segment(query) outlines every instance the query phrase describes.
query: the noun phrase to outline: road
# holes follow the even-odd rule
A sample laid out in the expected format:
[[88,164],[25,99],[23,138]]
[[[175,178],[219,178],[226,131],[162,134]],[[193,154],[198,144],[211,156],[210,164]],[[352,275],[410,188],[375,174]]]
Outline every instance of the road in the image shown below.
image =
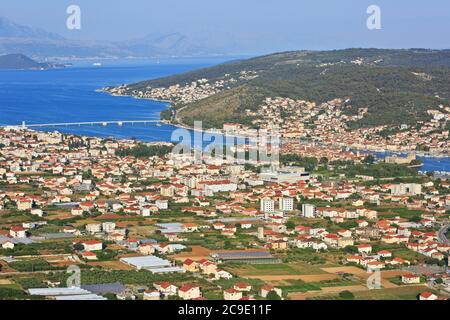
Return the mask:
[[450,229],[450,223],[444,226],[439,230],[438,237],[439,241],[443,243],[450,244],[450,238],[449,240],[446,236],[447,233]]

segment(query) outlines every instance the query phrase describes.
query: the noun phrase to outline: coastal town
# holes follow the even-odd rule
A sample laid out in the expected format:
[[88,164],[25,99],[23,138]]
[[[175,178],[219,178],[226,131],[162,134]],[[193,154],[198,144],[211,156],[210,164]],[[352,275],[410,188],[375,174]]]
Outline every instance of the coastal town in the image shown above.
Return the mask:
[[[264,102],[255,110],[249,109],[245,110],[246,117],[252,120],[250,125],[238,123],[224,123],[223,128],[214,128],[224,133],[240,135],[252,135],[255,129],[279,130],[281,137],[287,142],[296,142],[300,139],[310,143],[308,147],[312,149],[319,143],[322,147],[327,146],[334,150],[343,148],[357,150],[368,150],[374,152],[391,152],[425,154],[440,157],[448,156],[450,151],[450,107],[442,104],[427,110],[427,119],[418,121],[415,125],[407,124],[387,125],[357,128],[353,128],[352,124],[364,118],[369,111],[369,108],[359,108],[356,114],[346,112],[353,107],[351,98],[336,98],[327,102],[319,103],[282,97],[267,97]],[[184,105],[211,97],[221,91],[229,89],[233,83],[258,77],[258,73],[254,71],[243,71],[234,77],[229,74],[225,74],[222,80],[210,83],[208,79],[203,78],[186,85],[177,84],[167,88],[163,87],[155,88],[148,87],[147,91],[130,89],[127,85],[102,89],[114,95],[132,96],[138,98],[166,101],[176,104]],[[176,118],[177,125],[186,126]],[[299,148],[299,155],[303,154]]]
[[[430,113],[431,119],[418,128],[405,127],[387,140],[378,134],[386,128],[346,130],[346,123],[353,120],[341,112],[350,101],[338,99],[319,105],[309,102],[269,97],[255,114],[255,124],[262,128],[278,126],[286,139],[282,141],[280,160],[275,163],[254,162],[242,164],[218,157],[203,157],[199,163],[193,154],[173,154],[171,143],[146,143],[137,141],[83,137],[55,132],[41,132],[19,127],[0,127],[0,298],[71,300],[152,300],[175,299],[241,300],[378,299],[444,300],[450,298],[450,276],[448,265],[450,246],[450,182],[445,178],[419,173],[415,156],[378,158],[343,146],[378,150],[382,145],[391,150],[414,151],[418,145],[428,145],[429,151],[442,152],[449,150],[448,130],[440,130],[449,118],[448,107],[438,107]],[[197,99],[216,87],[207,88],[205,81],[201,91],[192,91],[179,99]],[[221,130],[231,133],[247,129],[240,124],[228,123]],[[157,93],[159,99],[173,99],[171,95]],[[320,140],[302,140],[301,137],[320,137]],[[357,117],[364,117],[364,109]]]

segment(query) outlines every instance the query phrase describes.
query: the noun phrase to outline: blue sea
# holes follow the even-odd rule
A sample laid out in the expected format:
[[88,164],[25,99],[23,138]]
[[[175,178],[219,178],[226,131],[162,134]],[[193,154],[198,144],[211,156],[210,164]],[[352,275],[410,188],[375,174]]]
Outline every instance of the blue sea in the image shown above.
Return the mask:
[[[93,121],[159,120],[161,111],[167,108],[168,104],[149,100],[136,99],[129,97],[114,97],[109,94],[95,91],[106,86],[114,86],[126,83],[134,83],[139,81],[163,77],[217,64],[225,59],[217,59],[203,60],[193,59],[191,60],[174,60],[161,62],[149,61],[102,61],[102,67],[94,67],[92,62],[75,63],[72,68],[38,71],[10,71],[0,70],[0,125],[19,125],[24,121],[28,124],[88,122]],[[103,137],[128,138],[134,138],[146,141],[169,141],[174,127],[169,125],[156,126],[156,124],[127,124],[122,127],[111,125],[104,127],[99,125],[89,126],[81,126],[57,127],[57,131],[81,135]],[[52,131],[56,128],[41,128],[46,131]]]
[[[96,90],[106,86],[113,86],[172,75],[218,64],[235,58],[217,58],[215,59],[185,59],[181,60],[147,61],[130,60],[126,61],[117,61],[111,60],[101,61],[102,66],[94,67],[92,62],[79,62],[70,67],[65,69],[38,71],[0,71],[0,125],[19,125],[24,121],[28,124],[85,122],[94,121],[159,120],[160,112],[166,108],[169,104],[148,100],[141,100],[128,97],[114,97]],[[171,135],[175,127],[168,125],[157,126],[156,124],[129,124],[123,126],[111,125],[104,127],[99,125],[89,126],[80,126],[58,127],[57,131],[80,135],[102,137],[110,137],[126,139],[133,138],[148,142],[159,141],[171,141]],[[450,171],[450,158],[422,158],[424,171]],[[43,128],[39,130],[52,131],[56,128]]]

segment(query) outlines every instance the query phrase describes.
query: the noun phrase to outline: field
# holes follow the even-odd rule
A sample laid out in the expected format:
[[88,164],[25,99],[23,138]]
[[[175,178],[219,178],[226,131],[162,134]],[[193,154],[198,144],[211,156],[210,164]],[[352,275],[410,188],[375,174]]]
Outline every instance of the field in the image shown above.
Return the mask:
[[113,270],[133,270],[134,268],[130,266],[119,261],[96,261],[94,262],[88,262],[87,264],[91,266],[98,266],[106,269]]
[[201,246],[192,246],[192,251],[190,252],[184,252],[174,255],[173,258],[180,261],[183,261],[188,258],[197,261],[203,259],[208,259],[211,252],[210,250]]

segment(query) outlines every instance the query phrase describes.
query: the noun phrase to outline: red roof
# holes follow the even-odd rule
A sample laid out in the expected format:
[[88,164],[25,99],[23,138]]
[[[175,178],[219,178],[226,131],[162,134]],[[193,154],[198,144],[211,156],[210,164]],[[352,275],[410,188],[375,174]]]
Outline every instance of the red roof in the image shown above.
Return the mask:
[[235,284],[234,287],[241,288],[246,288],[250,287],[250,284],[243,282],[239,282]]
[[183,285],[179,290],[179,291],[186,292],[192,290],[190,289],[198,288],[198,286],[186,284],[187,285]]
[[18,226],[12,226],[10,230],[16,232],[24,231],[27,229],[22,228],[24,227]]
[[83,256],[97,257],[96,256],[96,254],[92,252],[88,251],[87,252],[83,252],[82,255]]
[[97,240],[88,240],[90,241],[86,241],[81,244],[89,245],[102,244],[102,242]]
[[411,274],[406,274],[401,277],[408,278],[415,278],[420,277],[418,275],[410,273]]
[[186,259],[183,263],[183,264],[188,265],[190,265],[194,263],[194,261],[190,259]]
[[419,295],[425,298],[428,298],[432,296],[433,294],[430,292],[424,292]]

